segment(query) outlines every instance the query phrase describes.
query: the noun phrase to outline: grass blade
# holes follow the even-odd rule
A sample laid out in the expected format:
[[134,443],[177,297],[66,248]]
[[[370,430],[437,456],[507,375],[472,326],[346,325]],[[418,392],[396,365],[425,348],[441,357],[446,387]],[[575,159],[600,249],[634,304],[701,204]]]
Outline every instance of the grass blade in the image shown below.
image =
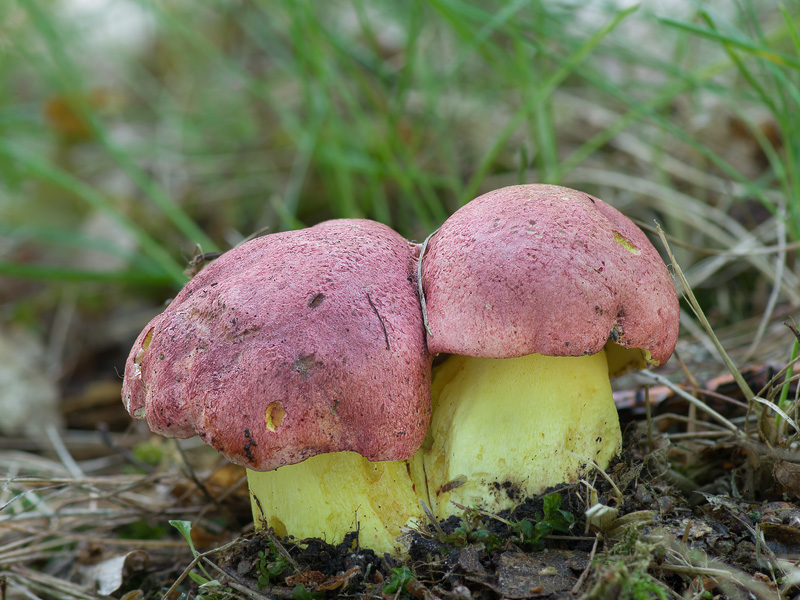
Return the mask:
[[106,214],[116,223],[134,237],[142,251],[154,261],[177,285],[182,286],[186,281],[182,266],[140,227],[117,209],[112,201],[88,184],[35,154],[19,146],[0,139],[0,154],[17,163],[31,174],[42,178],[76,195],[93,208]]

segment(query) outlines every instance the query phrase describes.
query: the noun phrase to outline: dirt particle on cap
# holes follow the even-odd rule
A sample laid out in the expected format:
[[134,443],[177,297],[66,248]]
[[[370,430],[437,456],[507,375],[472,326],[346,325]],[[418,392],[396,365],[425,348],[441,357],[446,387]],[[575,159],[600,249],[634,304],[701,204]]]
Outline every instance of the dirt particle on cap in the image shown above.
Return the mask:
[[322,293],[318,293],[312,297],[308,304],[309,308],[315,308],[319,306],[323,301],[325,299],[325,295]]
[[243,450],[247,459],[253,463],[253,457],[250,449],[258,445],[251,437],[250,430],[245,427],[244,434],[247,439],[247,443],[243,446]]
[[309,355],[302,355],[291,364],[291,369],[299,373],[303,379],[307,378],[309,376],[309,372],[315,363],[315,355],[313,353]]

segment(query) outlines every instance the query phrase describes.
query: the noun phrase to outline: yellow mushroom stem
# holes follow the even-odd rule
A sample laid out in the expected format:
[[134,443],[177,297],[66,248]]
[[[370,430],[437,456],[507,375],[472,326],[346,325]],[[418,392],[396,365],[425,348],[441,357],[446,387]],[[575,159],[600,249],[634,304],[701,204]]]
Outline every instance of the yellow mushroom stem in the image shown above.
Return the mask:
[[415,525],[424,518],[418,500],[418,491],[427,499],[420,455],[406,461],[371,462],[354,452],[337,452],[314,456],[300,463],[289,465],[267,472],[247,471],[254,521],[258,528],[272,527],[277,536],[291,535],[297,538],[318,537],[334,545],[342,542],[346,534],[359,529],[359,546],[381,552],[396,553],[400,545],[396,538],[402,533],[401,527]]
[[535,354],[517,358],[497,359],[451,356],[434,371],[432,387],[432,420],[421,450],[428,487],[430,507],[438,519],[461,513],[453,502],[469,507],[476,506],[494,512],[510,508],[527,497],[539,494],[549,487],[578,479],[589,468],[590,460],[605,468],[621,448],[621,438],[618,415],[613,401],[605,350],[595,355],[576,357],[551,357]]
[[[317,537],[336,545],[346,534],[358,528],[360,546],[380,552],[396,552],[401,546],[397,539],[403,528],[425,520],[418,503],[421,499],[439,519],[462,512],[452,502],[498,512],[555,485],[576,480],[590,468],[590,460],[605,468],[622,447],[620,429],[609,380],[609,365],[605,349],[596,355],[577,357],[551,357],[535,354],[508,360],[452,356],[434,370],[432,389],[432,418],[424,444],[408,461],[371,462],[354,452],[341,452],[318,455],[302,462],[266,472],[247,471],[255,523],[258,528],[271,527],[278,536]],[[611,353],[614,370],[641,362],[642,352],[619,348]]]

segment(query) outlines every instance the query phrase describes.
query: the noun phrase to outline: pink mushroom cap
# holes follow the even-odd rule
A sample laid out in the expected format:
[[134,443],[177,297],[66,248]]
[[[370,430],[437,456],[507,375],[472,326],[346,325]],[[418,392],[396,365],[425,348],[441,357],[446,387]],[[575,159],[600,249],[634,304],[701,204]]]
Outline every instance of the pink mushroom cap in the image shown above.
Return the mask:
[[384,225],[363,219],[334,220],[304,230],[273,234],[252,240],[224,254],[189,281],[163,313],[155,317],[141,332],[127,359],[122,395],[128,413],[146,420],[153,431],[166,436],[183,438],[198,435],[233,462],[264,472],[321,453],[350,450],[373,461],[406,459],[412,455],[423,441],[429,418],[431,356],[426,349],[421,311],[416,291],[415,267],[418,248]]
[[496,358],[506,358],[536,353],[551,356],[574,356],[598,353],[610,338],[622,347],[642,349],[651,365],[664,363],[673,352],[679,330],[679,305],[675,288],[665,264],[644,233],[624,215],[598,198],[564,187],[538,184],[506,187],[478,197],[450,216],[430,241],[423,257],[422,275],[429,330],[428,348],[432,352]]

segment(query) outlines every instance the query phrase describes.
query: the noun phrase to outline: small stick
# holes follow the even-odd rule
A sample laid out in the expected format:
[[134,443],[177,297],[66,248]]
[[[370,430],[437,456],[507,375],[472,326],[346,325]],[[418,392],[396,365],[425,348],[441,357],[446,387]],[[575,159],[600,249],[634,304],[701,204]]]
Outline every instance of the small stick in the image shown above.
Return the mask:
[[53,448],[57,454],[62,464],[70,475],[76,479],[82,479],[86,477],[78,464],[72,456],[67,448],[56,427],[49,423],[44,430]]
[[589,556],[586,568],[584,569],[576,583],[571,590],[573,594],[577,594],[580,589],[586,580],[591,569],[593,560],[595,556],[601,534],[597,533],[595,537],[593,546]]
[[645,406],[647,429],[647,435],[648,453],[653,453],[653,434],[652,429],[653,425],[652,418],[652,414],[650,402],[650,385],[645,385]]
[[428,236],[421,245],[420,253],[417,264],[417,282],[423,320],[423,324],[429,337],[433,337],[433,334],[429,326],[427,315],[427,310],[425,296],[422,279],[422,263],[427,246],[430,240],[439,230],[438,228]]
[[650,372],[642,371],[636,375],[648,378],[668,387],[678,395],[708,414],[719,423],[738,436],[743,435],[738,427],[722,415],[703,402],[676,385],[666,378],[658,374]]
[[[689,381],[692,387],[694,395],[697,395],[699,387],[698,382],[685,363],[681,358],[677,350],[674,353],[675,358],[678,362],[682,370]],[[694,404],[690,404],[688,413],[689,419],[687,423],[687,433],[694,433],[697,429],[697,409]]]
[[278,553],[282,555],[282,556],[292,568],[296,572],[301,570],[298,564],[271,530],[266,530],[266,534],[269,539]]
[[211,555],[228,549],[239,543],[241,539],[237,539],[217,548],[212,549],[203,553],[198,553],[162,597],[161,600],[169,600],[177,588],[201,560]]
[[715,334],[685,277],[681,268],[675,258],[660,226],[657,226],[657,230],[662,242],[669,257],[673,268],[684,290],[684,295],[701,324],[703,328],[709,336],[723,362],[728,369],[747,400],[751,403],[755,395],[726,351]]
[[783,275],[786,264],[786,241],[785,210],[783,206],[780,206],[776,220],[775,218],[779,245],[778,254],[776,258],[776,267],[774,279],[774,284],[755,335],[742,361],[743,363],[747,363],[754,355],[763,339],[767,328],[771,320],[783,286]]
[[438,521],[428,506],[421,500],[418,501],[423,511],[433,527],[439,537],[440,541],[444,541],[446,536]]

